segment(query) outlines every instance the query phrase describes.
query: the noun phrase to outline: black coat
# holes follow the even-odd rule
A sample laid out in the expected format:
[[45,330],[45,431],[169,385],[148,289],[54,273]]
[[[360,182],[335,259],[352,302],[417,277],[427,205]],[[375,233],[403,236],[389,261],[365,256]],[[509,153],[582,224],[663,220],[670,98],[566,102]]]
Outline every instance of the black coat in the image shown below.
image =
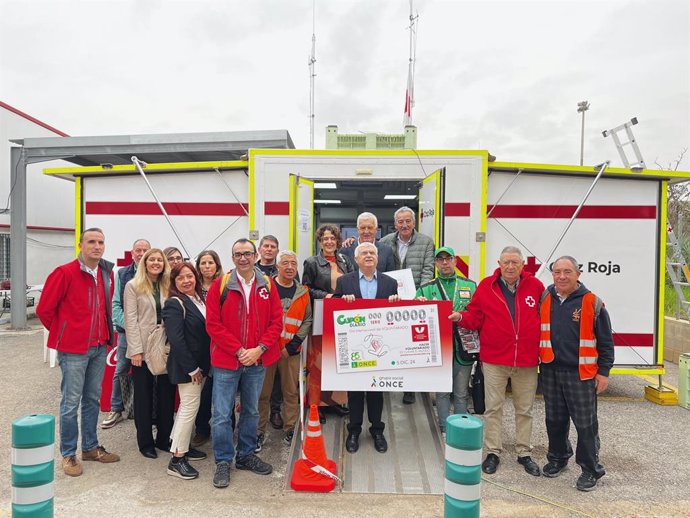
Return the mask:
[[[302,283],[309,288],[310,296],[311,300],[324,299],[327,295],[331,293],[331,263],[324,257],[322,253],[308,258],[304,261]],[[339,251],[336,255],[337,264],[344,273],[352,272],[354,268],[350,260]]]
[[[359,284],[359,272],[353,272],[348,274],[344,275],[337,279],[336,284],[336,289],[334,293],[334,297],[341,297],[344,295],[355,295],[356,298],[361,299],[362,295]],[[376,299],[387,299],[392,295],[397,295],[398,284],[396,280],[382,273],[377,273],[377,288]]]
[[168,358],[167,367],[169,381],[173,384],[179,384],[192,382],[189,374],[200,368],[204,376],[208,376],[210,365],[210,338],[206,331],[205,318],[194,303],[189,297],[183,297],[185,313],[184,314],[178,298],[170,298],[166,300],[162,315],[167,337],[170,344],[170,354]]
[[[378,258],[377,271],[382,273],[396,270],[395,258],[394,256],[393,249],[388,245],[379,243],[381,242],[376,240],[375,245],[378,251]],[[356,250],[357,245],[356,243],[347,248],[341,248],[339,252],[348,257],[354,266],[354,271],[358,271],[358,267],[354,257],[355,250]]]

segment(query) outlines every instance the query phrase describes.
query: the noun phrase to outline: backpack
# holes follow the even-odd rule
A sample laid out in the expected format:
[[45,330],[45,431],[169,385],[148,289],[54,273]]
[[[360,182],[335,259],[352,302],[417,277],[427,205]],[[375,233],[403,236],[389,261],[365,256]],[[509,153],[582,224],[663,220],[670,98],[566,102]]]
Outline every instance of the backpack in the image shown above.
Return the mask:
[[[221,295],[220,296],[220,308],[222,309],[224,303],[227,297],[229,289],[227,285],[229,280],[232,273],[232,269],[231,271],[225,274],[222,279],[219,287]],[[259,270],[255,269],[256,274],[260,272],[266,284],[268,292],[270,293],[272,285],[269,277],[265,274]]]

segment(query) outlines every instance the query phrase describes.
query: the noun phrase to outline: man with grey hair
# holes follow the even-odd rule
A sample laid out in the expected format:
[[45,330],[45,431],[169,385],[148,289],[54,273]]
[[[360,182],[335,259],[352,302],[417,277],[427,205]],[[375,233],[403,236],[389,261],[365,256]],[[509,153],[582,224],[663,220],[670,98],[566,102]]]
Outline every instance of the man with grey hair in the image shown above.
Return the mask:
[[126,357],[127,341],[124,326],[124,312],[123,303],[125,286],[135,275],[139,262],[145,253],[152,247],[148,240],[141,238],[133,242],[131,253],[132,263],[126,267],[119,269],[115,278],[112,305],[112,315],[114,327],[117,332],[116,362],[111,397],[111,410],[101,424],[101,429],[109,429],[124,419],[122,415],[125,407],[122,392],[122,383],[128,383],[131,389],[131,382],[127,378],[132,362]]
[[[384,274],[377,272],[378,251],[373,243],[361,243],[355,250],[355,259],[359,267],[359,271],[351,272],[342,276],[337,279],[334,297],[340,297],[348,303],[354,302],[355,299],[383,299],[393,303],[399,300],[397,289],[398,285],[396,280]],[[385,453],[389,447],[383,433],[385,425],[381,419],[383,408],[383,394],[378,392],[348,391],[348,406],[350,410],[346,448],[349,453],[355,453],[359,448],[359,439],[362,429],[365,399],[367,408],[367,414],[370,424],[369,431],[373,439],[375,450],[380,453]]]
[[269,416],[269,401],[274,384],[276,371],[280,372],[284,407],[283,429],[285,433],[283,440],[285,444],[290,445],[293,438],[293,429],[299,415],[299,393],[298,389],[301,347],[303,342],[310,333],[312,325],[312,313],[309,292],[307,288],[295,280],[298,267],[297,255],[288,249],[278,252],[276,263],[277,275],[274,279],[276,289],[279,295],[283,312],[283,328],[278,343],[281,355],[279,361],[267,367],[263,385],[259,400],[259,422],[257,430],[257,450],[261,450],[264,440],[266,427]]
[[423,283],[430,281],[434,278],[434,242],[431,237],[418,233],[415,229],[415,214],[411,208],[403,206],[394,213],[394,219],[396,231],[385,236],[380,240],[380,244],[386,244],[392,248],[394,256],[396,269],[411,268],[416,289]]
[[519,248],[507,246],[501,252],[495,272],[481,281],[465,311],[451,313],[449,318],[465,329],[479,330],[481,342],[480,357],[485,378],[485,390],[486,408],[484,416],[485,430],[485,449],[488,454],[482,465],[482,472],[489,474],[495,473],[500,462],[499,455],[502,450],[502,414],[507,384],[510,379],[515,413],[517,460],[531,476],[539,476],[541,472],[538,466],[531,458],[532,409],[536,391],[540,333],[539,301],[545,286],[529,272],[524,271],[524,258]]
[[[434,256],[435,246],[432,238],[420,233],[415,230],[415,215],[413,210],[407,206],[403,206],[394,212],[394,219],[396,231],[387,235],[380,240],[380,244],[386,244],[392,248],[394,255],[396,269],[402,269],[411,268],[415,288],[434,279]],[[404,392],[403,399],[403,404],[413,404],[416,398],[414,392]]]
[[547,457],[548,462],[543,469],[545,477],[556,477],[564,470],[573,452],[568,438],[571,418],[577,431],[576,461],[583,471],[575,484],[579,491],[590,491],[595,489],[598,481],[605,473],[603,466],[599,464],[598,445],[597,395],[607,389],[609,372],[614,362],[614,346],[609,315],[600,298],[586,288],[579,280],[580,274],[578,262],[572,256],[562,256],[553,263],[551,267],[553,282],[542,296],[540,309],[542,330],[539,352],[541,363],[541,375],[546,417],[546,425],[549,442]]
[[380,244],[381,242],[376,240],[378,225],[377,217],[372,212],[363,212],[357,216],[357,222],[358,238],[354,245],[348,246],[343,246],[340,251],[344,255],[348,257],[355,266],[355,271],[359,270],[355,260],[355,246],[367,242],[374,244],[378,251],[378,260],[377,271],[382,273],[395,270],[396,268],[393,252],[390,246]]

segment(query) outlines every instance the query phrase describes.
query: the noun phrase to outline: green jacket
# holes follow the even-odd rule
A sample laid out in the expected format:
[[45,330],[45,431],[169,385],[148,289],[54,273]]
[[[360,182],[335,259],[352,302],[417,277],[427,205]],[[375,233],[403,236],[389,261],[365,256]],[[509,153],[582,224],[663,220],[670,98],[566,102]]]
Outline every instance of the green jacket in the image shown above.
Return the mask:
[[[472,280],[466,279],[455,274],[453,278],[443,279],[438,277],[421,285],[416,292],[415,297],[422,296],[429,300],[451,300],[453,303],[453,311],[464,311],[475,291],[476,287],[476,283]],[[454,331],[454,355],[455,361],[464,365],[470,364],[459,359],[459,355],[457,349],[462,346],[458,342],[456,333]],[[453,284],[456,290],[453,293]],[[446,288],[442,287],[445,283]]]

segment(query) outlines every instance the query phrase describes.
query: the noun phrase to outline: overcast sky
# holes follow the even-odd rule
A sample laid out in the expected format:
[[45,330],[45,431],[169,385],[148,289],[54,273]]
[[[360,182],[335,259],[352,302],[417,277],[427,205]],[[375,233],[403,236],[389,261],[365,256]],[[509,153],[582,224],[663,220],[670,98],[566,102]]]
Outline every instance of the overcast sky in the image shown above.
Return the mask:
[[[578,164],[581,119],[576,110],[579,100],[590,101],[585,124],[585,164],[595,164],[610,158],[613,165],[622,165],[611,138],[603,138],[601,132],[638,117],[634,132],[649,168],[657,161],[665,166],[690,144],[690,4],[687,0],[467,1],[415,0],[414,5],[419,17],[413,123],[419,127],[418,149],[487,149],[501,161]],[[0,0],[0,99],[72,135],[90,135],[288,129],[297,148],[309,148],[309,58],[312,29],[312,0]],[[341,133],[368,132],[401,133],[408,58],[409,0],[316,1],[316,148],[324,148],[325,125],[337,124]],[[690,171],[690,151],[679,169]]]

